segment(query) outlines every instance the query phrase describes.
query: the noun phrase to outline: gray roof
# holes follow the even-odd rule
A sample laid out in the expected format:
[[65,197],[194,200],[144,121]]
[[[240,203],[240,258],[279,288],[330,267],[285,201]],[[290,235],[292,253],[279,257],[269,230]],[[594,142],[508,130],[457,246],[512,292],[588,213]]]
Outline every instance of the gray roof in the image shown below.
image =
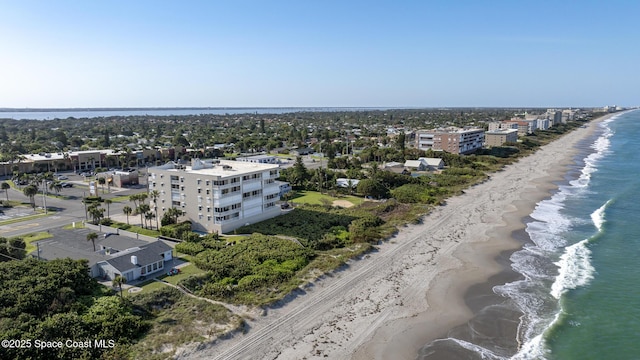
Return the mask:
[[87,259],[89,263],[89,267],[91,267],[97,263],[104,260],[106,257],[98,253],[68,246],[67,244],[52,240],[50,241],[42,241],[38,243],[39,252],[38,249],[28,254],[31,256],[45,260],[50,260],[68,258],[75,260]]
[[[143,246],[141,246],[117,253],[105,259],[112,266],[122,273],[138,267],[140,267],[157,262],[164,259],[163,254],[167,251],[172,250],[170,246],[159,240]],[[131,256],[136,256],[137,258],[138,265],[131,264]]]
[[123,251],[130,248],[137,247],[141,247],[149,243],[147,241],[139,240],[115,234],[111,234],[105,238],[103,234],[96,242],[96,247],[101,246],[105,248],[110,248],[119,251]]

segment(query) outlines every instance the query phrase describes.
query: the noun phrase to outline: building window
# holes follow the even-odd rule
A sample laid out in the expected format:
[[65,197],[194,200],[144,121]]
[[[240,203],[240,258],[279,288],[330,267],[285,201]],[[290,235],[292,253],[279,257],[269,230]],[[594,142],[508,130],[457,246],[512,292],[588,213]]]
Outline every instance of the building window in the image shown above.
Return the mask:
[[158,269],[157,264],[158,263],[153,263],[153,269],[154,271]]
[[198,188],[197,191],[198,194],[202,193],[201,192],[201,188]]
[[163,263],[161,260],[158,264],[158,268],[161,269],[163,268]]

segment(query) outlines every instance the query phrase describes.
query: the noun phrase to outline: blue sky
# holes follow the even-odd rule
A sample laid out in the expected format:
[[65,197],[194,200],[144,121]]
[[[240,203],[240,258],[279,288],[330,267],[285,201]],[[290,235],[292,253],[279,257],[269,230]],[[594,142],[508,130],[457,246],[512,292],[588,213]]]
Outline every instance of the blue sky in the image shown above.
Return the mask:
[[639,1],[309,1],[60,1],[0,0],[0,107],[169,107],[210,106],[214,107],[347,106],[397,107],[480,106],[565,106],[640,105],[640,34]]

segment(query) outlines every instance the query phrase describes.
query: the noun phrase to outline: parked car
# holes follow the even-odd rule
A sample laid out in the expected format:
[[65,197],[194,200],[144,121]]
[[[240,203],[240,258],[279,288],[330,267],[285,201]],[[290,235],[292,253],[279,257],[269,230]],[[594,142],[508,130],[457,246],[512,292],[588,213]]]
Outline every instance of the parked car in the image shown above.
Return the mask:
[[60,175],[56,178],[59,180],[68,180],[68,177],[64,175]]
[[66,182],[62,182],[60,185],[62,186],[60,187],[67,188],[73,187],[73,184],[71,183]]

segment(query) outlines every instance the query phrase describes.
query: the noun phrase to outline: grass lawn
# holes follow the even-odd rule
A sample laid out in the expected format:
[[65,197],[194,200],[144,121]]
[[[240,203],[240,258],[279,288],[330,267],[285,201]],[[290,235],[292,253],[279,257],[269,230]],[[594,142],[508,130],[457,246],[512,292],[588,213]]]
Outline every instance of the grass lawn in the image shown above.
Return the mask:
[[179,281],[188,277],[192,275],[204,273],[204,271],[198,268],[195,265],[191,264],[180,268],[180,273],[177,275],[168,276],[166,273],[170,269],[165,269],[165,274],[157,277],[157,278],[165,281],[174,285],[177,285]]
[[355,205],[359,205],[363,203],[365,199],[354,196],[347,195],[339,197],[334,197],[315,191],[307,191],[303,190],[298,192],[296,196],[290,201],[299,204],[316,204],[321,205],[322,203],[321,199],[326,199],[332,203],[333,201],[338,200],[347,200]]
[[69,230],[80,229],[85,227],[83,222],[79,221],[77,221],[74,226],[74,224],[69,224],[64,226],[63,229],[65,230]]
[[28,235],[21,236],[25,242],[26,246],[26,252],[29,253],[35,250],[36,250],[36,246],[31,243],[37,241],[53,237],[54,236],[47,232],[37,232],[39,233],[26,234]]
[[161,283],[153,280],[148,280],[141,285],[137,285],[137,286],[142,288],[142,290],[138,292],[134,293],[122,292],[127,296],[134,296],[140,294],[148,293],[168,286],[166,285]]
[[129,196],[118,196],[111,198],[112,201],[115,202],[129,202]]

